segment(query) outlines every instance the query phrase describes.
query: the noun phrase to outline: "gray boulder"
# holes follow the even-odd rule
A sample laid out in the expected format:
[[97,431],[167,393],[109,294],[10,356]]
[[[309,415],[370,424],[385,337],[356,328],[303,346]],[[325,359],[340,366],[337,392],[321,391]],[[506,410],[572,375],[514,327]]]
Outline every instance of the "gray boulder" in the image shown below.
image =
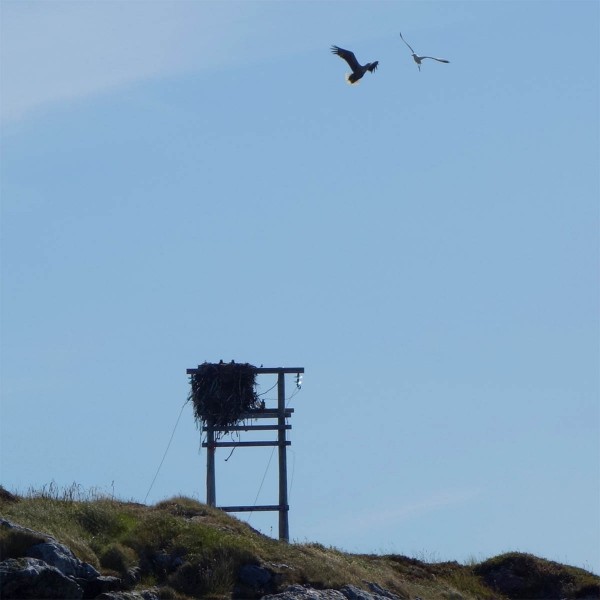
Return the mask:
[[12,532],[12,536],[19,536],[21,540],[22,551],[18,556],[12,555],[11,558],[18,558],[22,556],[39,559],[61,571],[66,576],[84,579],[94,579],[100,576],[99,572],[92,566],[79,560],[68,547],[60,543],[50,535],[27,528],[0,517],[0,528]]
[[97,596],[95,600],[161,600],[157,590],[153,589],[149,590],[122,592],[108,592]]
[[365,582],[371,591],[366,591],[353,585],[345,585],[339,591],[334,589],[318,590],[300,585],[292,585],[279,594],[264,596],[261,600],[402,600],[399,596],[395,595],[377,584]]
[[39,559],[61,571],[64,575],[87,580],[99,577],[100,573],[92,566],[79,560],[68,547],[54,540],[35,545],[26,550],[25,556]]
[[[0,519],[0,529],[8,533],[5,537],[5,555],[14,561],[8,564],[5,578],[8,582],[10,594],[16,598],[82,598],[93,598],[100,594],[124,588],[125,583],[119,578],[101,575],[93,566],[78,559],[69,548],[51,536],[22,526],[5,519]],[[55,595],[49,590],[44,591],[44,586],[60,590]],[[4,598],[6,592],[1,592],[0,597]],[[22,591],[19,586],[24,586]],[[46,585],[50,580],[51,584]]]
[[340,590],[347,600],[380,600],[383,596],[376,596],[357,587],[352,585],[344,585]]
[[387,590],[376,583],[365,581],[370,590],[377,596],[377,595],[390,600],[402,600],[404,599],[395,594]]
[[83,590],[76,581],[66,576],[58,569],[36,558],[25,557],[17,559],[8,559],[0,563],[0,597],[4,600],[12,599],[77,600],[83,598]]
[[255,588],[263,588],[271,582],[273,578],[272,573],[267,569],[258,565],[248,564],[241,567],[239,573],[239,579],[242,584]]
[[31,544],[40,543],[53,540],[51,536],[33,530],[14,523],[7,519],[0,517],[0,529],[11,532],[14,536],[18,535],[29,542]]
[[100,576],[90,580],[77,579],[78,583],[84,587],[84,598],[95,598],[101,594],[121,590],[123,589],[123,582],[120,578],[112,576]]
[[344,595],[347,600],[401,600],[400,598],[376,584],[366,582],[371,591],[369,592],[352,585],[346,585],[339,590]]
[[339,591],[331,589],[325,590],[318,590],[313,588],[300,585],[291,585],[282,592],[278,594],[263,596],[262,600],[347,600],[345,596]]

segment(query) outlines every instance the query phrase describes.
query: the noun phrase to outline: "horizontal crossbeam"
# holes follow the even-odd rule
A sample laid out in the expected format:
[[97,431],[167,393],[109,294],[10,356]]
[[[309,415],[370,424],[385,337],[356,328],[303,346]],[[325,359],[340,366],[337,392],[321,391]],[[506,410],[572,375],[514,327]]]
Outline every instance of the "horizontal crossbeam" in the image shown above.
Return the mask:
[[[243,413],[239,416],[239,420],[252,419],[279,418],[279,410],[270,408],[268,409],[259,409],[251,410],[247,412]],[[283,415],[287,418],[291,417],[291,416],[295,409],[291,408],[286,408]]]
[[237,506],[217,507],[221,510],[228,512],[243,512],[266,511],[289,511],[289,505],[261,505],[259,506]]
[[[268,368],[258,367],[254,369],[254,373],[261,374],[297,374],[304,373],[304,368],[302,367],[292,368],[288,367]],[[195,374],[200,368],[190,368],[185,371],[189,375]]]
[[259,367],[255,369],[255,372],[259,374],[297,374],[304,373],[304,368],[300,367],[294,368],[290,367],[268,368]]
[[[274,408],[270,408],[268,409],[257,409],[242,413],[237,418],[238,422],[239,421],[262,419],[276,419],[281,417],[278,410]],[[290,418],[296,409],[292,408],[285,408],[283,416],[286,418]]]
[[212,442],[214,443],[204,442],[202,443],[202,447],[209,447],[213,448],[220,447],[248,447],[271,446],[279,446],[281,445],[290,446],[292,442],[287,441],[283,444],[278,441],[251,441],[247,442]]
[[[285,425],[238,425],[220,428],[218,427],[213,427],[212,430],[216,432],[225,431],[256,431],[279,430],[288,430],[292,429],[292,425],[287,424]],[[209,430],[208,426],[203,426],[201,431],[205,432]]]

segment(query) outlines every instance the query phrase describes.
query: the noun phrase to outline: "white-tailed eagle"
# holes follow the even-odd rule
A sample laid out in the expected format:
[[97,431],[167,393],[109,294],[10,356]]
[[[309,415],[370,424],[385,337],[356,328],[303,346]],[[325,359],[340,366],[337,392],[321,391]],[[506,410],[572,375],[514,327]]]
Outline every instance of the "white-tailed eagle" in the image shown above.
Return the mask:
[[352,70],[352,73],[347,74],[346,79],[348,83],[353,84],[359,81],[367,71],[372,72],[376,70],[379,61],[368,63],[364,65],[360,65],[353,52],[341,48],[334,45],[331,48],[331,52],[339,56],[346,61]]

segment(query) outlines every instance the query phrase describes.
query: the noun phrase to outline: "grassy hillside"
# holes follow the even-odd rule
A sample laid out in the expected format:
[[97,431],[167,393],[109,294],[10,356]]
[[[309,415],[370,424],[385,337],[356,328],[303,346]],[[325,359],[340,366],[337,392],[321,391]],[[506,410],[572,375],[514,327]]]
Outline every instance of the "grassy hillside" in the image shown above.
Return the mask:
[[[159,587],[161,598],[176,600],[192,598],[248,598],[279,592],[292,583],[309,584],[318,589],[337,588],[349,583],[364,589],[366,581],[375,583],[403,598],[430,600],[479,600],[572,598],[581,599],[600,598],[600,578],[584,570],[562,565],[524,554],[506,554],[481,563],[465,566],[454,562],[430,564],[399,555],[365,555],[349,554],[317,543],[285,544],[260,534],[244,523],[219,510],[185,497],[177,497],[149,506],[102,497],[80,498],[76,488],[59,493],[44,491],[17,497],[0,488],[0,516],[26,527],[49,534],[72,549],[78,558],[94,566],[104,574],[125,577],[135,573],[137,588]],[[239,577],[243,565],[263,566],[274,575],[266,589],[245,588]],[[0,551],[3,557],[18,557],[30,540],[22,539],[23,535],[0,530]]]

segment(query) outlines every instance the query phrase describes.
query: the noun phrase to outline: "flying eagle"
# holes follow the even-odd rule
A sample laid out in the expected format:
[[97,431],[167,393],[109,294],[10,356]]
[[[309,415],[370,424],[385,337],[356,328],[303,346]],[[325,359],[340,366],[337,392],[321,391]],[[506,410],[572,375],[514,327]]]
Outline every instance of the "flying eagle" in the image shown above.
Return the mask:
[[346,79],[348,83],[353,84],[359,81],[367,71],[371,72],[376,71],[379,60],[365,65],[360,65],[353,52],[341,48],[334,45],[331,48],[331,52],[339,56],[346,61],[352,70],[352,73],[347,74]]
[[415,53],[413,49],[404,39],[400,31],[400,36],[402,40],[408,47],[412,51],[412,56],[420,71],[421,67],[421,63],[423,59],[430,59],[435,60],[439,62],[446,63],[451,62],[445,59],[444,59],[427,56],[420,56]]

